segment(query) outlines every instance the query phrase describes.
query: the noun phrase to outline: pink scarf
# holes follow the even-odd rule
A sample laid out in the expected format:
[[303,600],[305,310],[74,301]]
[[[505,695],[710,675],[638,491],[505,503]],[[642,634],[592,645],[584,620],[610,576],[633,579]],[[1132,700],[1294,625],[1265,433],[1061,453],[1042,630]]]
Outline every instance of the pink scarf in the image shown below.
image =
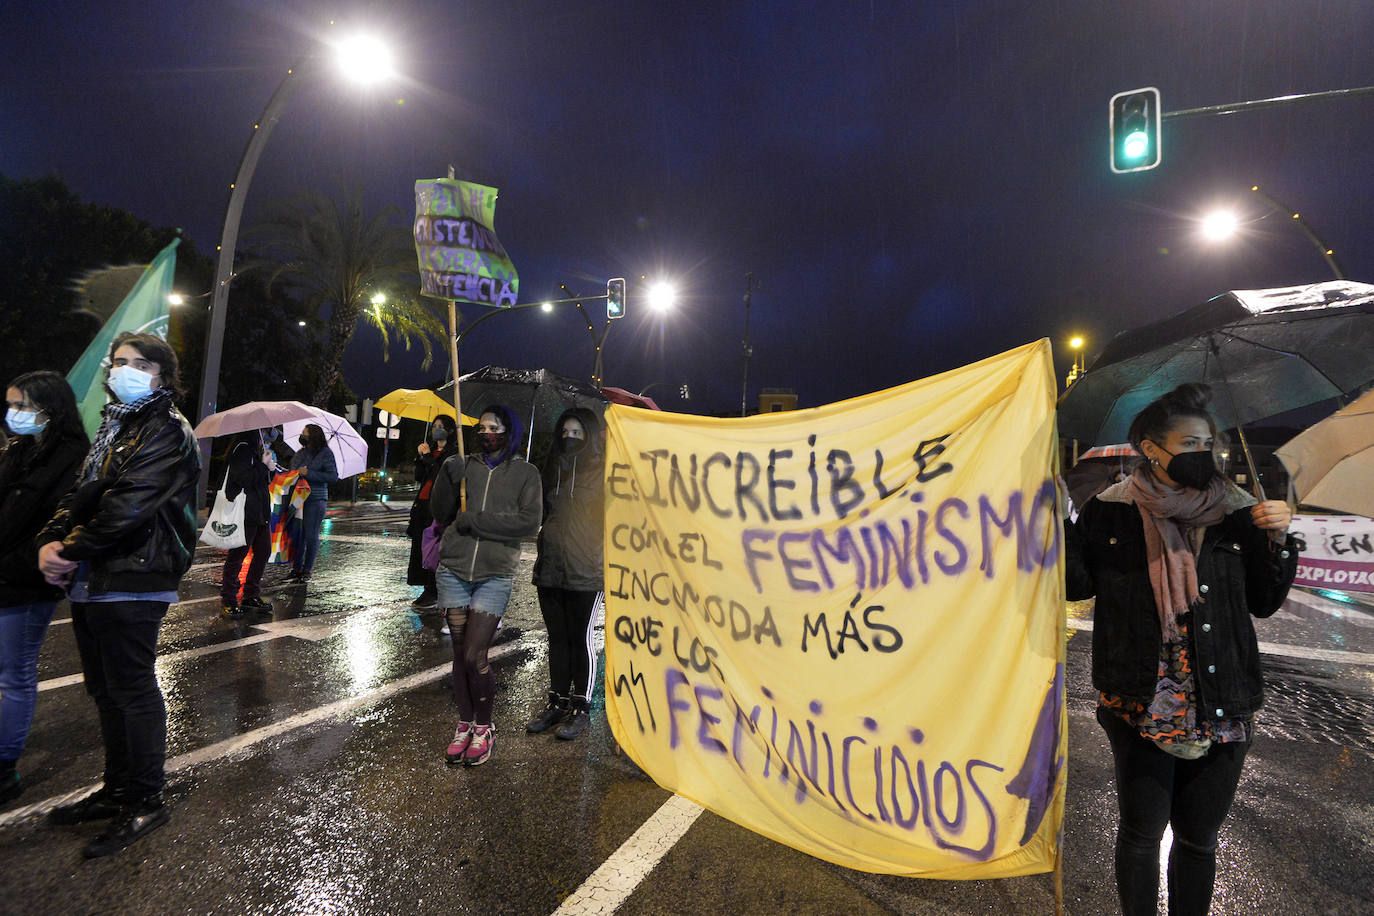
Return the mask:
[[1172,489],[1160,482],[1145,465],[1136,469],[1127,482],[1126,493],[1139,509],[1144,523],[1148,569],[1164,641],[1176,644],[1180,638],[1176,617],[1187,612],[1199,597],[1195,556],[1201,543],[1200,530],[1221,521],[1225,516],[1229,483],[1219,475],[1202,491],[1190,488]]

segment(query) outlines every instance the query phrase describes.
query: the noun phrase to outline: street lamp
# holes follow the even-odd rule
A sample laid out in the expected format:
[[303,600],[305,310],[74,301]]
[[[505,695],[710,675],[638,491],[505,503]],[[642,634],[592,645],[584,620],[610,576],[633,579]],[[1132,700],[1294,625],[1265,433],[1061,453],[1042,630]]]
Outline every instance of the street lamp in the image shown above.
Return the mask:
[[647,298],[649,306],[656,311],[665,312],[672,308],[676,300],[676,290],[671,284],[664,282],[657,282],[649,289]]
[[1069,340],[1068,344],[1073,352],[1073,362],[1072,367],[1066,378],[1066,387],[1071,386],[1085,371],[1083,347],[1084,343],[1083,337],[1076,335]]
[[[1257,184],[1249,189],[1274,213],[1289,217],[1316,248],[1337,279],[1348,279],[1343,268],[1337,259],[1332,248],[1321,239],[1299,213],[1286,206],[1271,195],[1261,191]],[[1200,222],[1200,233],[1210,241],[1220,241],[1230,238],[1239,231],[1240,221],[1233,211],[1218,210],[1205,215]]]
[[[313,50],[287,71],[253,128],[232,183],[219,244],[201,386],[200,421],[216,412],[228,293],[233,277],[233,261],[246,193],[267,140],[291,97],[299,87],[302,77],[317,71],[321,55]],[[375,79],[389,71],[389,58],[380,52],[383,47],[374,39],[355,38],[342,41],[334,46],[337,65],[354,80]],[[208,479],[209,461],[203,462],[201,488],[203,492]],[[206,438],[202,447],[207,460],[210,440]]]

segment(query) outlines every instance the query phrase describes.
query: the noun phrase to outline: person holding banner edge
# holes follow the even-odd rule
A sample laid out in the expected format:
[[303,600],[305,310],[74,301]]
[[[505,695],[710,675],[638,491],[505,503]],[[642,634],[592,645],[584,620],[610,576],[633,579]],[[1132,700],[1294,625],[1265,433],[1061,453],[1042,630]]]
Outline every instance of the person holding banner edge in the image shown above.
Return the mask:
[[39,370],[16,377],[7,389],[6,425],[14,437],[0,455],[0,570],[0,805],[20,796],[24,786],[15,768],[28,738],[36,703],[38,656],[53,613],[62,596],[61,589],[46,582],[39,569],[34,537],[52,516],[61,497],[71,488],[89,446],[72,389],[59,373]]
[[[449,764],[480,765],[490,758],[494,745],[494,676],[487,661],[488,650],[508,603],[521,550],[521,539],[538,533],[541,510],[540,474],[532,465],[515,455],[521,440],[519,420],[503,405],[486,406],[477,425],[478,455],[452,456],[440,467],[430,498],[434,520],[447,526],[440,545],[440,564],[436,572],[438,599],[451,633],[453,656],[453,692],[461,718],[444,756]],[[460,492],[466,482],[467,511],[460,511]]]
[[1065,521],[1067,598],[1078,601],[1095,596],[1092,677],[1100,693],[1097,714],[1113,753],[1119,813],[1114,865],[1119,898],[1125,916],[1156,913],[1159,875],[1159,845],[1167,826],[1175,833],[1168,864],[1169,912],[1177,914],[1206,914],[1214,886],[1217,837],[1231,805],[1254,729],[1254,715],[1263,702],[1263,680],[1252,617],[1267,618],[1278,610],[1296,573],[1298,552],[1287,530],[1292,511],[1282,500],[1257,501],[1220,475],[1215,453],[1219,445],[1216,422],[1207,410],[1210,388],[1186,383],[1147,406],[1132,422],[1128,440],[1146,460],[1127,478],[1087,501],[1076,523]]
[[601,424],[592,410],[574,407],[564,412],[555,425],[555,436],[542,475],[544,513],[533,576],[548,637],[550,684],[547,708],[525,726],[528,733],[541,733],[555,727],[555,736],[566,741],[578,738],[589,726],[590,699],[596,676],[597,654],[593,642],[593,629],[602,598],[603,556],[604,451],[600,434]]
[[37,536],[39,567],[50,584],[66,586],[87,691],[97,705],[105,753],[104,785],[96,792],[50,811],[49,821],[67,825],[105,819],[112,823],[83,850],[87,859],[113,854],[167,823],[171,816],[163,801],[166,748],[166,706],[155,673],[157,631],[170,603],[178,599],[178,582],[190,566],[197,537],[195,497],[200,475],[200,453],[191,427],[172,402],[180,387],[176,352],[158,336],[144,333],[123,333],[112,341],[106,387],[113,400],[105,406],[97,435],[79,473],[77,485],[62,498],[52,519]]

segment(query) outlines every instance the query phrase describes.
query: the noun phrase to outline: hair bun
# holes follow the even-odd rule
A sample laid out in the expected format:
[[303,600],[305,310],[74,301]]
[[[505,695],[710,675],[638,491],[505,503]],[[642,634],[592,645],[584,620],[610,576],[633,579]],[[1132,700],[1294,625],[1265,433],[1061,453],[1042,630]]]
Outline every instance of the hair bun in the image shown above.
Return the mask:
[[1210,402],[1212,390],[1210,386],[1202,383],[1184,383],[1171,391],[1161,399],[1177,406],[1195,410],[1205,410]]

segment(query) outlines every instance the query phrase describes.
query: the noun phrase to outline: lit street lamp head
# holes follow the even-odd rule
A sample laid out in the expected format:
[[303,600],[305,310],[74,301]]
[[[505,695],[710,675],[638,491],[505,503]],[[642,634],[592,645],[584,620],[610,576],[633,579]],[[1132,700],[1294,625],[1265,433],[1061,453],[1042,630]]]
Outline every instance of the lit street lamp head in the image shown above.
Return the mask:
[[1214,211],[1203,218],[1200,225],[1200,231],[1203,237],[1210,241],[1223,241],[1234,235],[1239,227],[1239,221],[1235,213],[1230,211]]
[[664,312],[672,309],[676,296],[676,292],[673,286],[665,282],[660,282],[653,285],[648,292],[648,304],[656,311]]
[[389,79],[393,74],[392,56],[389,48],[375,36],[363,35],[356,35],[338,42],[335,47],[336,58],[341,71],[350,79],[360,84],[371,84]]

